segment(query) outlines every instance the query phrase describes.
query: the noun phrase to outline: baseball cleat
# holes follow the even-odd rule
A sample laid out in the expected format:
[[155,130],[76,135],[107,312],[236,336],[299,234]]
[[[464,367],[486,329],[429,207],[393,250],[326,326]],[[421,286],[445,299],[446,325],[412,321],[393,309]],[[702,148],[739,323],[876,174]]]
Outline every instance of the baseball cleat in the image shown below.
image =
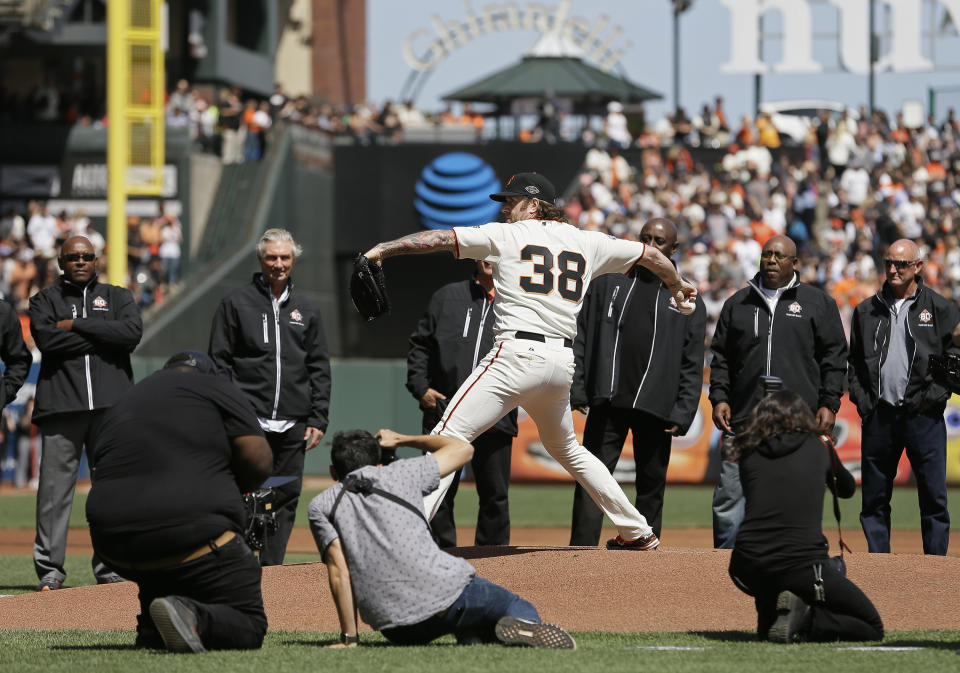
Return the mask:
[[620,550],[651,551],[656,550],[660,543],[660,541],[655,534],[652,533],[647,536],[638,538],[631,541],[625,541],[619,534],[614,538],[607,541],[606,546],[607,550]]
[[150,604],[149,609],[150,615],[168,650],[175,652],[190,653],[203,653],[207,651],[200,638],[197,627],[197,617],[194,611],[186,604],[178,598],[173,596],[154,599]]
[[802,642],[805,638],[811,623],[812,615],[810,606],[792,592],[782,591],[777,597],[776,609],[779,616],[770,628],[767,639],[771,642],[785,643]]
[[533,647],[555,649],[576,649],[576,644],[573,638],[562,628],[552,624],[533,622],[515,617],[507,616],[499,619],[495,627],[495,633],[498,640],[507,645],[528,645]]

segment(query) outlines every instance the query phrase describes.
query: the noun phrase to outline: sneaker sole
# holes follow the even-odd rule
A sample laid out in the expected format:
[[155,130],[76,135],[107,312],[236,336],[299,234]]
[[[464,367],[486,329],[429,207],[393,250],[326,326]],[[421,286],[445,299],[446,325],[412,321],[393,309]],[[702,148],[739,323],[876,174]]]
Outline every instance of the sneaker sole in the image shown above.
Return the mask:
[[179,615],[174,605],[164,598],[159,598],[152,601],[149,608],[150,615],[168,650],[175,652],[188,653],[203,653],[207,651],[200,640],[189,626]]
[[610,550],[645,551],[654,551],[660,546],[660,539],[656,538],[642,545],[621,545],[612,540],[607,543],[607,549]]
[[539,648],[558,649],[576,649],[576,642],[565,630],[558,626],[545,623],[535,623],[513,617],[504,617],[497,621],[495,629],[496,636],[502,643],[511,645],[520,644]]
[[788,591],[783,591],[778,595],[777,600],[776,609],[779,614],[768,633],[768,641],[773,642],[789,644],[793,642],[791,624],[795,604],[801,601],[796,595]]

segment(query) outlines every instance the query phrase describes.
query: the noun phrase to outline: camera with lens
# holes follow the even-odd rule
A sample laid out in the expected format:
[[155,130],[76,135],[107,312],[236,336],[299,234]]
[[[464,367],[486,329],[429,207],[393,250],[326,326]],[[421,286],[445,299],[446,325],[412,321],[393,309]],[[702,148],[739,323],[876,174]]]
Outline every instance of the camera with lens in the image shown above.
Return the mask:
[[380,465],[386,466],[394,462],[397,458],[396,452],[396,448],[394,447],[389,448],[381,446],[380,449]]
[[274,508],[275,492],[272,487],[264,487],[243,495],[244,504],[247,515],[247,522],[244,534],[244,538],[247,544],[252,550],[261,551],[264,547],[267,536],[277,530],[276,512]]

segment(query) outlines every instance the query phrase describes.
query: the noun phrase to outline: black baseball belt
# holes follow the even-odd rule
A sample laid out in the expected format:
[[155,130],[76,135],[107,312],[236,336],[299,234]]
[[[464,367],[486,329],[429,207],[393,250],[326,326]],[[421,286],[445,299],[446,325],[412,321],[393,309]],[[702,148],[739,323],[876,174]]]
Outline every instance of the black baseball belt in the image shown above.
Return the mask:
[[[542,343],[546,343],[547,337],[541,334],[523,331],[515,331],[515,338],[540,342]],[[563,347],[572,348],[574,342],[569,338],[563,338]]]

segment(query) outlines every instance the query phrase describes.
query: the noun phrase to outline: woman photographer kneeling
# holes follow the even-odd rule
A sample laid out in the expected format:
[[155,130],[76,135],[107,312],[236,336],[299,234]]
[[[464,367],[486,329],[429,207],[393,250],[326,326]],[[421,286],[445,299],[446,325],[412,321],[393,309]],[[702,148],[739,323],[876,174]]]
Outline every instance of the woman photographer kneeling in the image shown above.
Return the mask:
[[845,576],[842,559],[828,556],[828,544],[821,527],[825,489],[828,484],[837,496],[850,498],[857,488],[853,477],[841,464],[832,446],[823,442],[816,434],[816,421],[808,405],[795,393],[783,391],[766,396],[753,410],[743,431],[734,438],[732,460],[738,461],[746,506],[745,517],[737,535],[728,571],[739,589],[756,599],[759,639],[781,642],[850,640],[855,641],[882,640],[883,634],[882,620],[870,600]]

